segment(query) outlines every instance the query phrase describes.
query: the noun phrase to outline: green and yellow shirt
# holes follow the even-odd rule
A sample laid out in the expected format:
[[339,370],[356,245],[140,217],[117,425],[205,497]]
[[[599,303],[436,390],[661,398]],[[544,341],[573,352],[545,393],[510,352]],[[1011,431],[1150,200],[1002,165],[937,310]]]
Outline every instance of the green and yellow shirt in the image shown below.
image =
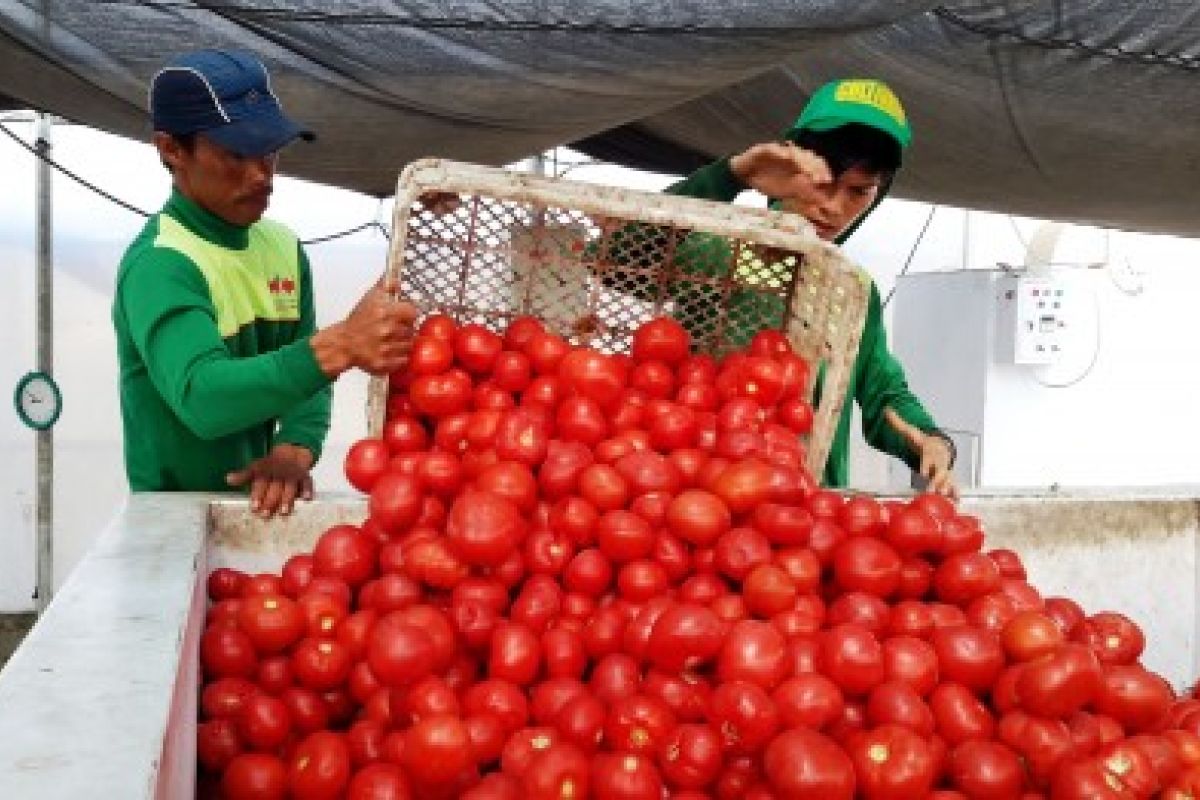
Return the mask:
[[307,259],[296,237],[284,226],[264,219],[248,227],[231,225],[175,191],[161,211],[150,218],[121,261],[113,306],[113,322],[117,338],[126,471],[132,491],[227,491],[226,475],[265,455],[275,443],[290,443],[305,447],[318,457],[329,426],[332,392],[330,381],[319,369],[308,340],[316,329],[311,276]]

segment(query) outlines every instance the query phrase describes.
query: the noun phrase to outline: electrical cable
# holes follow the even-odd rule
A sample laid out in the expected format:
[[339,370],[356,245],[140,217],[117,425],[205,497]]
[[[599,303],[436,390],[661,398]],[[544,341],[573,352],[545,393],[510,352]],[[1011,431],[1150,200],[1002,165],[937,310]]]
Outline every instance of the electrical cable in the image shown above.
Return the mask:
[[918,248],[929,228],[933,218],[939,206],[935,204],[930,207],[930,210],[920,231],[910,250],[909,254],[901,271],[897,275],[892,286],[882,304],[883,309],[887,307],[894,295],[900,279],[905,276],[913,263],[913,259]]
[[[77,174],[28,143],[5,125],[0,122],[0,132],[7,136],[32,155],[95,194],[123,208],[144,218],[148,218],[151,214],[119,198]],[[343,238],[368,229],[378,229],[385,239],[390,241],[389,231],[378,219],[378,211],[376,219],[339,232],[301,240],[300,243],[306,246],[321,244]]]

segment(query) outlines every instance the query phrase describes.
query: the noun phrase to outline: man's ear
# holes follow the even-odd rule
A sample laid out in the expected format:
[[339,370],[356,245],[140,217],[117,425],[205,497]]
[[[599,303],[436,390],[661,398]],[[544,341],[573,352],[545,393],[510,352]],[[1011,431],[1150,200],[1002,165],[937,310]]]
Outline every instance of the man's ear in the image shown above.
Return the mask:
[[152,141],[159,153],[160,159],[165,167],[173,173],[178,169],[185,154],[183,146],[175,137],[157,130],[153,135]]

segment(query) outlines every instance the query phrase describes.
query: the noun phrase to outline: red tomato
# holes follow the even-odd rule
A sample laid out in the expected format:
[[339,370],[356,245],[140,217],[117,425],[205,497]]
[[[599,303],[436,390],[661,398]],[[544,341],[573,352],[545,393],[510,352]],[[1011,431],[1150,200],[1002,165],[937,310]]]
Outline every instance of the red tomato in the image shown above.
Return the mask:
[[459,327],[453,341],[455,359],[459,364],[469,372],[476,375],[488,374],[492,369],[503,347],[503,343],[500,337],[482,325],[472,323]]
[[347,800],[411,800],[412,794],[407,780],[401,768],[396,764],[380,762],[366,765],[352,777],[347,790]]
[[1151,730],[1165,717],[1174,699],[1174,692],[1164,679],[1138,665],[1117,665],[1104,666],[1101,683],[1093,700],[1093,706],[1096,712],[1113,718],[1128,732],[1136,733]]
[[1027,662],[1017,682],[1017,694],[1024,709],[1033,714],[1053,718],[1064,718],[1091,702],[1101,689],[1102,675],[1099,665],[1091,651],[1084,645],[1068,643],[1035,660]]
[[717,475],[708,488],[723,501],[733,513],[739,514],[751,511],[757,506],[770,500],[770,490],[773,472],[769,464],[761,459],[750,458],[738,462],[732,463]]
[[1064,637],[1061,629],[1051,616],[1039,611],[1023,611],[1016,614],[1004,627],[1001,632],[1001,642],[1010,660],[1018,662],[1025,662],[1038,658],[1054,651],[1062,644]]
[[942,679],[959,683],[980,693],[993,685],[1004,666],[1004,656],[998,639],[994,634],[965,625],[957,625],[935,629],[931,635],[931,642],[938,657]]
[[864,695],[884,679],[883,651],[876,637],[863,626],[852,624],[842,624],[834,627],[823,633],[820,653],[821,671],[837,684],[845,694]]
[[763,770],[770,786],[782,797],[791,800],[852,800],[855,794],[855,772],[853,763],[845,751],[829,738],[817,732],[800,727],[789,729],[775,737],[766,748],[763,757]]
[[844,701],[840,688],[824,675],[815,672],[798,674],[780,684],[772,694],[772,698],[780,712],[784,729],[800,726],[821,730],[842,716]]
[[409,390],[409,396],[416,411],[436,418],[442,418],[465,411],[471,403],[472,384],[470,378],[463,370],[453,369],[441,374],[420,376],[414,379]]
[[[368,506],[371,517],[389,536],[398,536],[415,523],[423,508],[424,494],[417,478],[395,471],[389,471],[376,481],[371,492]],[[322,546],[320,541],[313,555],[317,560],[317,574],[330,574],[341,577],[354,587],[365,580],[367,561],[356,562],[348,577],[336,571],[330,572],[334,567],[328,560],[322,565]],[[338,560],[353,556],[364,559],[368,556],[366,551],[349,547],[348,534],[339,534],[338,551],[330,549],[324,554],[338,563],[338,570],[349,569],[347,565]],[[333,543],[327,543],[325,548],[333,548]]]
[[991,741],[972,740],[963,743],[954,748],[950,754],[947,765],[947,772],[950,782],[967,796],[973,798],[993,798],[997,800],[1020,797],[1024,784],[1024,772],[1020,759],[1011,749],[1000,743]]
[[956,553],[948,556],[936,569],[934,575],[934,587],[939,598],[945,602],[957,604],[964,604],[978,597],[994,592],[999,588],[1001,577],[995,562],[981,553]]
[[392,451],[387,442],[381,439],[363,439],[354,443],[347,452],[344,464],[344,472],[348,481],[361,492],[370,493],[374,485],[387,470],[391,459]]
[[701,789],[711,784],[716,778],[721,768],[723,757],[719,735],[709,725],[683,724],[674,728],[659,751],[659,762],[667,782],[676,789]]
[[590,764],[588,758],[580,748],[567,742],[559,742],[534,753],[522,776],[522,796],[534,800],[561,800],[587,797],[589,793],[590,775]]
[[234,722],[229,719],[214,719],[198,724],[196,748],[198,762],[205,769],[218,773],[224,771],[232,759],[242,751]]
[[626,374],[616,359],[593,350],[580,349],[567,354],[561,361],[558,368],[558,376],[568,390],[596,401],[602,408],[611,409],[616,405],[625,386]]
[[446,341],[452,341],[457,327],[455,321],[449,315],[437,313],[427,316],[422,322],[418,329],[418,337],[428,337],[440,339]]
[[690,336],[681,324],[670,318],[660,317],[645,323],[638,328],[633,335],[631,353],[635,362],[659,361],[674,368],[688,358],[690,350]]
[[446,525],[446,537],[454,553],[468,564],[483,566],[497,566],[524,540],[525,524],[516,506],[509,500],[487,491],[469,489],[458,495],[450,509]]
[[298,682],[305,687],[318,691],[326,691],[336,688],[344,683],[349,675],[353,660],[350,650],[343,644],[335,639],[306,638],[300,641],[293,650],[291,660],[292,669]]
[[835,579],[840,587],[847,592],[861,591],[882,598],[889,598],[896,590],[899,582],[901,563],[900,557],[893,548],[883,541],[866,535],[848,537],[835,549],[833,556],[833,570]]
[[1089,646],[1102,665],[1126,665],[1135,663],[1144,650],[1145,638],[1139,626],[1127,617],[1115,612],[1100,612],[1085,619],[1071,631],[1071,638]]
[[932,645],[921,639],[911,636],[900,635],[887,638],[882,642],[885,676],[887,681],[898,681],[907,685],[922,697],[928,696],[938,683],[939,675],[937,654]]
[[237,721],[239,738],[249,749],[267,751],[279,746],[285,741],[291,729],[291,719],[287,704],[280,699],[261,692],[247,697]]
[[743,620],[734,624],[725,635],[717,660],[717,674],[722,682],[741,680],[750,682],[771,690],[785,679],[790,671],[787,643],[777,629],[768,623],[751,620]]
[[229,763],[222,777],[221,786],[225,797],[231,800],[283,800],[288,790],[287,769],[279,758],[263,753],[243,753],[234,757]]
[[206,582],[206,586],[209,597],[215,602],[241,597],[243,588],[248,576],[244,573],[238,570],[226,567],[222,567],[213,570],[209,575]]
[[254,645],[246,634],[234,627],[219,626],[207,628],[201,636],[200,647],[201,663],[207,676],[211,678],[251,678],[258,668]]
[[246,633],[259,654],[271,654],[283,651],[299,640],[305,630],[305,620],[297,603],[289,598],[281,595],[254,595],[243,600],[239,608],[238,617],[239,628]]
[[[326,531],[318,540],[313,552],[315,576],[332,577],[340,580],[352,587],[360,586],[377,571],[377,546],[375,542],[361,533],[358,528],[348,525],[337,525]],[[390,474],[377,484],[376,488],[381,498],[385,498],[389,509],[393,508],[392,499],[403,493],[397,485],[394,495],[390,479],[394,476]],[[372,516],[379,518],[373,511]],[[407,482],[413,479],[403,478]],[[373,493],[372,505],[375,497]]]
[[970,740],[985,740],[991,738],[995,730],[996,723],[987,707],[966,687],[956,683],[945,682],[938,685],[929,696],[930,707],[934,715],[937,734],[951,746]]
[[396,611],[380,620],[374,627],[367,642],[366,656],[372,672],[382,683],[393,686],[404,685],[428,674],[433,668],[436,657],[434,641],[428,632],[415,625],[405,623],[395,616]]
[[923,797],[929,794],[937,774],[937,767],[934,751],[926,740],[907,728],[897,725],[883,725],[850,738],[849,751],[857,777],[857,794],[865,800],[886,800]]
[[449,784],[466,770],[473,762],[470,740],[465,726],[460,718],[450,715],[434,715],[416,722],[406,733],[404,756],[404,766],[407,774],[419,785],[436,786]]
[[591,776],[592,796],[597,800],[658,800],[663,794],[662,778],[650,758],[634,754],[601,753],[593,757],[591,765]]
[[873,688],[867,700],[866,713],[868,722],[873,725],[895,724],[900,725],[926,738],[933,734],[935,726],[934,718],[930,709],[918,693],[907,684],[897,681],[886,681]]
[[350,780],[351,770],[350,752],[343,737],[333,732],[321,731],[311,734],[301,741],[292,756],[289,771],[289,787],[291,796],[300,800],[333,800],[342,796]]

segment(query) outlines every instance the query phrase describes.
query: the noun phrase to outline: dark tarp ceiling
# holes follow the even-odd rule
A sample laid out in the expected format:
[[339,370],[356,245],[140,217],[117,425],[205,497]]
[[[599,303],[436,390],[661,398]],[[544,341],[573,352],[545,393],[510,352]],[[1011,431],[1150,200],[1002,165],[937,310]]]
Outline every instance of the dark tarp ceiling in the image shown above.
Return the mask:
[[229,0],[0,0],[0,97],[131,137],[149,136],[144,96],[150,75],[173,53],[198,46],[243,47],[263,55],[288,110],[319,132],[318,143],[292,147],[284,163],[291,174],[378,195],[390,194],[401,165],[426,154],[500,165],[563,143],[626,165],[682,173],[711,157],[778,135],[815,87],[831,77],[869,75],[890,81],[905,103],[916,132],[915,146],[895,191],[898,196],[1149,231],[1200,235],[1200,6],[1192,0],[963,0],[942,4],[926,0],[753,0],[640,2],[530,0],[433,2]]

